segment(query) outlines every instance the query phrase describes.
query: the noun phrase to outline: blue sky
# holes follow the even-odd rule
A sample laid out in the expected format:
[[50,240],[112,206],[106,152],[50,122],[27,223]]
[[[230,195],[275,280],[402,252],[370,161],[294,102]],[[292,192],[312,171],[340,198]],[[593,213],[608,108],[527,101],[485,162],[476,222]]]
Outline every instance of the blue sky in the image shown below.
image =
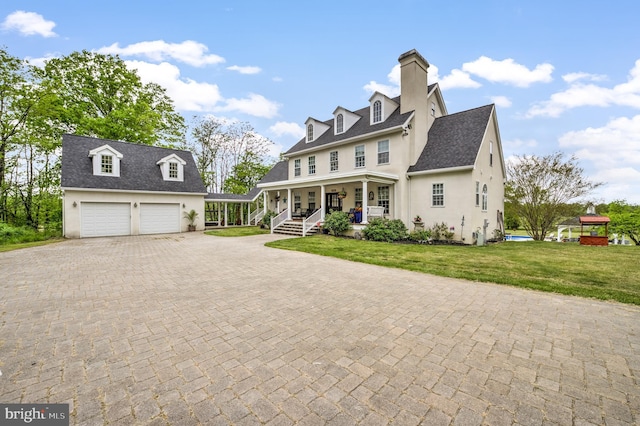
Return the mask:
[[354,111],[365,106],[374,89],[390,95],[399,94],[397,60],[400,54],[415,48],[430,62],[429,83],[440,82],[449,114],[495,102],[505,158],[525,154],[545,155],[557,151],[576,156],[589,179],[606,183],[592,198],[600,203],[622,198],[640,205],[640,33],[638,26],[640,3],[635,0],[607,2],[589,0],[539,1],[510,0],[437,2],[412,0],[380,1],[227,1],[155,2],[114,0],[109,2],[4,0],[0,5],[0,43],[14,56],[28,59],[35,64],[82,49],[118,54],[146,80],[162,84],[188,122],[196,114],[249,122],[257,131],[275,142],[273,153],[289,149],[303,134],[303,123],[309,116],[326,121],[338,105]]

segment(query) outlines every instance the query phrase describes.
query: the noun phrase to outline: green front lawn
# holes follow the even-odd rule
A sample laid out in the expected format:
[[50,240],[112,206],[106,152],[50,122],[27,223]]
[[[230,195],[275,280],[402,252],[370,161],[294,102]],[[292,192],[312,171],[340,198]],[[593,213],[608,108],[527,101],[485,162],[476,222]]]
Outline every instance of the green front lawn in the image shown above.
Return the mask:
[[245,226],[243,227],[231,227],[212,230],[204,232],[206,235],[210,235],[224,237],[237,237],[257,235],[270,233],[270,229],[262,229],[258,226]]
[[313,237],[286,239],[269,242],[266,246],[329,256],[354,261],[450,277],[509,285],[532,289],[640,305],[640,274],[638,268],[639,251],[636,247],[622,246],[594,247],[568,243],[536,242],[507,242],[480,247],[474,246],[417,245],[380,243],[319,235]]

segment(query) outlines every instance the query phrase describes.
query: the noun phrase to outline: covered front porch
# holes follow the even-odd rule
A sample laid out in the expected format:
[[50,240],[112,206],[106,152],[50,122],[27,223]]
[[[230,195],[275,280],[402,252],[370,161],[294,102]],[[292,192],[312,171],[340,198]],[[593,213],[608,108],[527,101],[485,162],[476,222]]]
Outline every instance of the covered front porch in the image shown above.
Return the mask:
[[238,194],[210,193],[205,196],[205,229],[236,226],[257,225],[264,215],[265,210],[260,197],[261,190],[254,188],[249,194],[243,195]]

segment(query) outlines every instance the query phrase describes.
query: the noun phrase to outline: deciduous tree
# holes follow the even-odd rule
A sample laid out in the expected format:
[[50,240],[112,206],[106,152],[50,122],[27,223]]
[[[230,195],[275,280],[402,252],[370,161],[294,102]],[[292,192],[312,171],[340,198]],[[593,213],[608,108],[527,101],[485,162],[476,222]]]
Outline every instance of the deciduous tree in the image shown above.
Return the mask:
[[637,246],[640,246],[640,206],[629,205],[625,200],[618,200],[609,204],[607,214],[610,218],[611,221],[609,225],[610,232],[625,235],[631,239]]

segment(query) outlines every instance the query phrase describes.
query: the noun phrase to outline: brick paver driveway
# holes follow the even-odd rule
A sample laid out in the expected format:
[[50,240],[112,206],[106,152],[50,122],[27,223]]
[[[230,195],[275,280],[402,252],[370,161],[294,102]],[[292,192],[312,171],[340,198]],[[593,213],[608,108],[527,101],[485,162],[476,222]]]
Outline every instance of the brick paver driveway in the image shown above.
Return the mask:
[[629,424],[640,423],[640,311],[638,307],[429,276],[305,254],[265,248],[262,243],[277,237],[221,238],[192,234],[78,240],[0,254],[0,402],[69,402],[72,413],[71,424],[382,424],[489,425],[511,424],[542,425]]

